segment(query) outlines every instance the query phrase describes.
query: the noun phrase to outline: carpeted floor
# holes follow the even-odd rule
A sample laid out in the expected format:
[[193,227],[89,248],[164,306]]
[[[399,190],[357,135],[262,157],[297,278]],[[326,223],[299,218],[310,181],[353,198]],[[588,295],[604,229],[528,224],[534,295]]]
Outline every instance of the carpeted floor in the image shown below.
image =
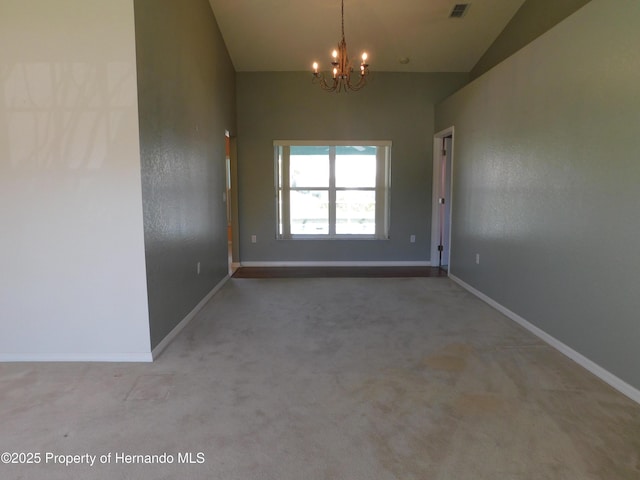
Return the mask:
[[[640,407],[445,278],[320,278],[316,279],[231,279],[154,364],[0,364],[0,452],[38,452],[43,456],[39,465],[0,464],[0,479],[66,479],[349,480],[596,480],[637,480],[640,476]],[[43,458],[47,454],[94,454],[96,464],[64,466]],[[127,464],[125,455],[136,455],[155,464]]]

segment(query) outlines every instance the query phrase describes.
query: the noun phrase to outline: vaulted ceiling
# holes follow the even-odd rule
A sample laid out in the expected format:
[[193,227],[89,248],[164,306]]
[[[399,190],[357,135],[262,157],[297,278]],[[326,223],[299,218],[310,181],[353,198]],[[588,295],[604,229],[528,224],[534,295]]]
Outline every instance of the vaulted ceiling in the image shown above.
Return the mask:
[[[525,1],[517,0],[344,0],[345,20],[345,34],[350,56],[357,59],[364,50],[368,53],[372,70],[407,72],[469,72]],[[314,60],[328,70],[330,53],[340,40],[341,30],[341,0],[209,0],[235,67],[236,71],[309,71]],[[470,3],[463,18],[449,18],[452,8],[459,3]],[[409,59],[408,63],[400,63],[404,59]]]

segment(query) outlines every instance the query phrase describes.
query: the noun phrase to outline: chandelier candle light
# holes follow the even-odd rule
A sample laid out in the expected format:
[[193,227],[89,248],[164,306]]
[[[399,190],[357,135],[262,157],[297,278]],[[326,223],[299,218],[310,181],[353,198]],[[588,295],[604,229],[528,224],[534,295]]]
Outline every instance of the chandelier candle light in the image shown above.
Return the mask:
[[361,56],[362,60],[360,64],[357,82],[352,83],[351,76],[354,70],[348,56],[344,32],[344,0],[342,0],[342,37],[337,49],[333,49],[331,62],[332,68],[332,80],[326,81],[324,73],[319,72],[319,67],[317,62],[313,62],[313,83],[319,82],[322,89],[331,92],[336,92],[352,90],[355,91],[360,90],[366,83],[366,78],[369,73],[367,59],[367,53],[363,52]]

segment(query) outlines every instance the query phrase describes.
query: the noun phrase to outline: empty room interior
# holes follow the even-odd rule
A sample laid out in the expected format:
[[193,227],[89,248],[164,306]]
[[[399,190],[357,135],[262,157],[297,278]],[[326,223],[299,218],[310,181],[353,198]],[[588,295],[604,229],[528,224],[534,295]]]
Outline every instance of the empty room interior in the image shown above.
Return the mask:
[[640,476],[640,2],[625,0],[327,0],[319,3],[288,0],[0,0],[0,479],[439,480],[633,480]]

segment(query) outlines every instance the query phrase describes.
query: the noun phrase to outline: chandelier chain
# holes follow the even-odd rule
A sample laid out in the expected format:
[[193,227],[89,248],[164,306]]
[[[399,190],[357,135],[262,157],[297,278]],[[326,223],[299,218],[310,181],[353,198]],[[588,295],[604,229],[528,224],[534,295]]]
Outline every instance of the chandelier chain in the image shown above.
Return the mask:
[[342,0],[341,5],[341,27],[342,37],[343,43],[345,39],[344,28],[344,0]]

